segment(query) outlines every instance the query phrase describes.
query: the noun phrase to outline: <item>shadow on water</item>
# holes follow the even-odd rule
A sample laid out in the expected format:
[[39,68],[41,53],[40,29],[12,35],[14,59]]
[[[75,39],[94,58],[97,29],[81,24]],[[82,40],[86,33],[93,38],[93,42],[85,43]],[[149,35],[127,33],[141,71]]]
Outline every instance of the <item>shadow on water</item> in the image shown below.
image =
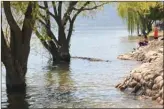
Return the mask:
[[8,97],[7,103],[8,101],[7,109],[29,109],[29,105],[30,106],[26,100],[26,91],[22,92],[18,92],[20,93],[16,92],[10,93],[12,92],[8,93],[7,94],[7,99]]

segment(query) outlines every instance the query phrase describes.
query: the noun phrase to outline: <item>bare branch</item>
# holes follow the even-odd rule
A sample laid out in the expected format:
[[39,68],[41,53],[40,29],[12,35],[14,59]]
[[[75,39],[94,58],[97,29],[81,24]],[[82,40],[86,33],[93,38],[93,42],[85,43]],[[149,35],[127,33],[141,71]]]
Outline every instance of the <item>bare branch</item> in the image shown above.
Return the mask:
[[44,40],[43,39],[42,35],[37,31],[39,30],[35,30],[36,37],[37,36],[40,40],[42,44],[43,44],[46,49],[48,49],[48,51],[50,51],[49,47],[46,41]]
[[[55,50],[57,49],[56,46],[52,40],[47,41],[43,39],[43,36],[37,31],[39,30],[35,30],[35,32],[37,36],[40,40],[44,47],[52,54],[57,51]],[[55,48],[55,49],[54,50],[54,48]]]
[[55,36],[51,30],[46,24],[47,23],[44,23],[40,18],[39,21],[43,26],[44,24],[44,28],[45,27],[47,32],[49,36],[50,37],[54,40],[57,46],[59,46],[59,44]]
[[87,2],[79,9],[77,9],[73,7],[74,10],[77,10],[77,13],[73,16],[72,21],[69,17],[70,24],[69,31],[67,37],[67,41],[70,42],[71,34],[72,36],[73,26],[74,22],[76,18],[82,11],[89,10],[93,10],[98,8],[99,7],[104,6],[102,5],[106,4],[106,2],[99,5],[97,5],[93,7],[89,8],[85,8],[90,2],[89,1]]
[[46,7],[39,5],[39,8],[46,10]]
[[[94,4],[96,5],[96,6],[89,8],[83,8],[82,11],[89,10],[93,10],[98,8],[106,4],[106,2],[103,3],[99,5]],[[81,10],[79,9],[78,9],[74,7],[74,10]]]
[[59,1],[58,10],[58,15],[59,19],[61,19],[62,11],[62,1]]
[[56,6],[54,5],[56,5],[54,1],[52,1],[53,7],[54,12],[55,16],[58,16]]
[[[54,18],[58,25],[58,20],[56,16],[51,12],[48,10],[47,9],[47,13]],[[44,7],[39,5],[39,8],[46,10],[46,8]]]
[[63,17],[63,23],[65,26],[67,22],[69,18],[69,17],[71,14],[74,8],[74,7],[77,3],[77,1],[71,1],[73,2],[69,2],[69,4],[68,8]]
[[87,1],[76,13],[73,17],[72,20],[73,22],[76,18],[83,10],[90,2],[91,1]]
[[71,18],[69,17],[70,24],[69,31],[67,37],[67,41],[70,42],[71,37],[73,29],[74,22],[76,18],[83,10],[90,2],[89,1],[85,3],[77,12],[73,17],[71,21]]
[[1,55],[2,61],[5,65],[6,63],[5,62],[8,58],[8,56],[6,56],[11,54],[9,53],[10,51],[9,47],[7,45],[4,34],[1,26],[1,48],[2,50]]
[[35,23],[34,17],[33,17],[32,13],[33,7],[34,9],[36,4],[34,3],[33,5],[32,2],[29,2],[25,15],[25,17],[23,23],[22,31],[23,37],[23,43],[27,44],[27,46],[30,42],[32,31],[33,28]]
[[69,18],[70,25],[69,28],[67,38],[68,43],[70,43],[70,41],[73,29],[74,21],[73,21]]
[[[8,23],[13,31],[16,31],[20,33],[21,31],[19,27],[14,19],[12,15],[10,3],[9,1],[3,1],[4,9],[4,13],[5,11],[6,18],[8,22]],[[16,32],[16,34],[17,34],[17,33]]]
[[46,13],[47,19],[45,19],[48,27],[51,28],[50,21],[50,16],[48,11],[49,7],[48,9],[48,5],[47,1],[44,1],[44,4],[46,9]]

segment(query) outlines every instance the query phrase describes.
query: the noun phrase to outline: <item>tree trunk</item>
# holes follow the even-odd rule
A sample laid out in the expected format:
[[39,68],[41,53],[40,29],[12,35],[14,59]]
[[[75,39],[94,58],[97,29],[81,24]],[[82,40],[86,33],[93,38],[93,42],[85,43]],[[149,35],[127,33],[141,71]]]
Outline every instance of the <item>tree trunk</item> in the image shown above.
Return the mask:
[[18,92],[14,93],[15,92],[9,93],[7,91],[7,96],[9,105],[7,105],[7,109],[29,109],[29,105],[30,106],[27,100],[26,99],[26,90],[23,91],[25,92],[21,92],[17,93]]
[[22,71],[21,67],[23,66],[17,66],[11,65],[13,66],[5,66],[6,68],[6,83],[7,91],[10,92],[19,92],[17,91],[21,92],[24,91],[26,86],[25,79],[24,75],[26,71]]
[[59,50],[58,52],[60,57],[60,59],[61,61],[70,62],[70,58],[69,47],[67,44],[64,44]]
[[2,53],[1,51],[2,59],[2,61],[6,69],[6,83],[7,91],[10,92],[16,91],[17,92],[24,91],[26,86],[25,79],[25,75],[27,70],[27,66],[28,58],[30,51],[30,41],[33,27],[35,23],[34,17],[32,15],[32,7],[35,7],[35,3],[29,2],[27,9],[25,13],[25,18],[24,18],[22,30],[19,27],[17,23],[12,15],[10,3],[11,2],[5,1],[3,2],[5,15],[8,23],[10,27],[10,45],[7,44],[6,41],[5,37],[3,33],[2,26],[1,29],[1,39],[2,37],[1,44]]
[[[53,61],[53,64],[56,64],[62,62],[70,62],[70,58],[69,47],[66,41],[64,44],[62,41],[61,45],[63,46],[58,46],[58,48],[52,40],[51,40],[47,42],[49,43],[47,45],[46,42],[44,41],[43,40],[42,43],[44,46],[47,50],[51,53]],[[44,42],[45,42],[44,45],[43,42]]]
[[11,50],[9,49],[4,37],[4,35],[2,29],[1,30],[1,45],[2,53],[1,51],[2,58],[1,56],[2,60],[2,61],[6,69],[6,83],[7,91],[22,91],[25,87],[26,86],[25,83],[25,78],[24,80],[25,73],[27,69],[24,69],[28,67],[24,66],[23,65],[25,64],[21,64],[18,60],[15,60],[13,55],[11,54]]
[[147,34],[148,35],[152,30],[152,24],[150,20],[147,24],[147,31],[148,29]]
[[54,44],[52,42],[50,48],[51,48],[51,52],[50,52],[53,58],[53,64],[54,64],[62,62],[70,62],[70,58],[69,47],[68,48],[67,44],[62,44],[62,46],[58,48],[57,47],[53,47]]
[[139,24],[137,24],[137,34],[139,37]]
[[60,47],[58,48],[58,52],[59,60],[62,61],[66,62],[70,62],[70,58],[69,47],[69,43],[67,39],[66,40],[65,28],[62,24],[61,22],[61,25],[59,27],[59,34],[58,32],[59,37],[59,41]]
[[64,31],[64,27],[60,27],[62,28],[58,28],[60,29],[59,32],[60,39],[59,42],[61,46],[58,51],[59,55],[61,61],[70,62],[70,58],[69,47],[69,43],[67,39],[66,38],[65,32]]

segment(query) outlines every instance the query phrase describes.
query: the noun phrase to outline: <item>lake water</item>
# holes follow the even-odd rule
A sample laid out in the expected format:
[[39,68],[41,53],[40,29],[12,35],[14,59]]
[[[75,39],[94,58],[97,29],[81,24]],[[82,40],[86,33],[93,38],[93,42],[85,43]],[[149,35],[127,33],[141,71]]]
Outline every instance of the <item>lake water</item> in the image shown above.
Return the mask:
[[79,17],[76,23],[75,28],[76,31],[73,34],[71,42],[71,56],[77,56],[98,58],[106,60],[110,60],[110,62],[92,62],[87,60],[77,59],[72,59],[69,65],[64,64],[56,66],[51,66],[50,56],[42,46],[37,38],[33,36],[31,44],[31,51],[28,64],[28,71],[26,76],[27,86],[26,93],[20,94],[13,94],[7,95],[6,93],[4,68],[2,68],[2,107],[7,107],[11,109],[22,108],[20,109],[29,108],[52,108],[63,107],[67,108],[74,107],[79,107],[83,108],[87,107],[92,108],[98,107],[99,108],[144,108],[160,107],[158,104],[149,100],[138,100],[135,96],[131,95],[121,92],[115,88],[115,85],[124,79],[125,76],[129,74],[130,70],[141,64],[139,62],[133,61],[126,61],[118,60],[117,57],[120,54],[125,53],[130,51],[137,46],[136,42],[128,40],[128,33],[126,29],[125,25],[122,21],[117,15],[115,8],[106,6],[102,12],[97,13],[93,19],[89,18]]

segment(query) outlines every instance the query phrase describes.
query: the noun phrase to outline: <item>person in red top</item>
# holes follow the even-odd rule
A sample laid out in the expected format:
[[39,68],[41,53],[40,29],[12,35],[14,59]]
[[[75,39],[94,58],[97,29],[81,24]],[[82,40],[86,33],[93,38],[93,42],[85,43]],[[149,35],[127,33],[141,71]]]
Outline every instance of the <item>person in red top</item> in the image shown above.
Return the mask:
[[155,27],[154,32],[154,39],[158,39],[158,29],[159,28]]

